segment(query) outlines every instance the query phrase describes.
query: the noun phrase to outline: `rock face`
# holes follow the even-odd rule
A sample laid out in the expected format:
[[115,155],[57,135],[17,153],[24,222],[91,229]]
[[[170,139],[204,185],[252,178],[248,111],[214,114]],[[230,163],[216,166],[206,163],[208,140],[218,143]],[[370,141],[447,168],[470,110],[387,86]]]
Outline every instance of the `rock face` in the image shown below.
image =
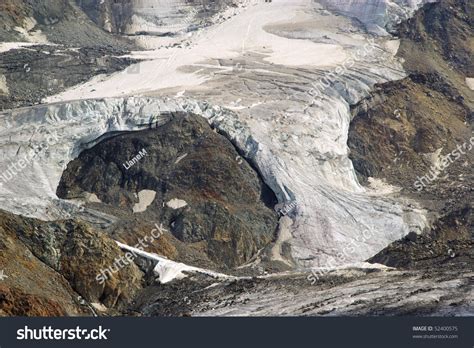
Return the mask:
[[96,278],[101,269],[106,269],[114,264],[115,259],[123,255],[115,242],[103,234],[83,224],[70,220],[47,223],[32,219],[23,218],[3,211],[0,214],[0,231],[1,239],[0,268],[8,277],[0,285],[0,313],[7,315],[92,315],[91,303],[101,303],[112,310],[123,308],[142,285],[143,274],[133,262],[114,273],[104,282],[99,282]]
[[[0,236],[0,272],[7,277],[0,282],[0,315],[5,316],[18,315],[22,316],[33,315],[47,316],[88,314],[87,308],[80,305],[76,294],[67,281],[33,254],[17,235],[17,231],[25,226],[23,219],[7,213],[1,212]],[[32,230],[33,226],[25,225]]]
[[112,46],[116,48],[131,48],[135,46],[126,39],[116,37],[111,35],[100,28],[72,1],[66,0],[40,0],[36,1],[26,0],[3,0],[0,4],[0,17],[2,25],[0,27],[0,35],[1,41],[23,41],[40,42],[44,43],[49,42],[75,47],[92,46]]
[[247,162],[243,160],[228,140],[212,131],[205,119],[198,115],[170,114],[170,119],[159,128],[114,136],[81,153],[78,158],[69,164],[61,179],[57,193],[60,198],[69,199],[82,197],[85,192],[94,193],[102,203],[121,208],[128,218],[160,222],[180,241],[194,246],[205,253],[217,265],[236,266],[248,261],[260,250],[273,240],[277,224],[277,217],[272,208],[276,203],[276,199],[271,191]]
[[100,2],[93,0],[76,0],[77,4],[85,11],[94,22],[107,31],[114,33],[118,33],[131,35],[136,34],[159,35],[175,35],[178,31],[195,29],[197,26],[205,24],[206,19],[216,14],[224,9],[228,6],[236,6],[242,1],[230,0],[201,0],[197,1],[177,0],[134,0],[104,1]]
[[458,269],[473,270],[474,260],[474,227],[472,207],[467,204],[461,210],[444,212],[444,216],[438,220],[433,229],[428,233],[420,236],[414,235],[410,235],[403,239],[392,244],[369,260],[371,262],[383,264],[392,267],[408,269],[429,269],[447,266],[454,270]]
[[[373,94],[353,108],[355,117],[351,125],[349,145],[353,150],[351,154],[355,169],[361,174],[363,181],[368,177],[386,177],[391,184],[404,187],[411,192],[417,192],[419,178],[429,172],[437,158],[437,151],[441,148],[444,155],[455,150],[458,144],[470,143],[471,131],[465,124],[470,122],[470,110],[457,90],[439,75],[434,74],[412,74],[408,78],[388,84],[379,85]],[[462,173],[469,174],[468,168],[463,169],[462,165],[469,157],[453,164],[452,171],[457,164]],[[466,187],[467,183],[462,185],[462,179],[459,184]],[[440,175],[441,182],[444,175]],[[458,179],[457,174],[453,180]]]
[[407,78],[391,83],[378,85],[372,94],[353,108],[354,116],[349,135],[349,145],[354,166],[363,182],[369,177],[375,177],[402,188],[404,193],[422,202],[433,214],[433,227],[420,236],[414,234],[394,243],[370,259],[373,262],[383,263],[390,266],[414,268],[438,267],[444,263],[471,268],[473,263],[474,230],[472,210],[473,194],[471,184],[474,179],[472,164],[474,160],[474,137],[472,132],[474,92],[466,86],[466,77],[472,76],[473,62],[466,57],[472,57],[473,18],[474,8],[472,2],[460,0],[452,0],[427,5],[408,21],[400,26],[401,43],[399,54],[405,61],[404,67],[410,74]]
[[[446,75],[446,67],[450,71],[456,71],[467,77],[474,77],[474,63],[472,59],[472,51],[474,12],[474,5],[471,1],[463,0],[448,0],[433,4],[426,5],[417,12],[415,16],[407,21],[402,23],[398,29],[399,36],[403,39],[400,48],[400,56],[406,59],[404,66],[408,71],[431,71],[435,70]],[[448,75],[451,79],[456,75],[450,74]],[[458,83],[457,88],[464,84]]]
[[4,82],[4,88],[0,90],[0,110],[26,106],[40,103],[44,97],[55,94],[69,87],[88,80],[97,74],[109,74],[123,69],[135,61],[128,58],[121,58],[115,57],[126,53],[109,47],[83,47],[73,51],[62,46],[38,45],[31,47],[0,53],[0,77]]

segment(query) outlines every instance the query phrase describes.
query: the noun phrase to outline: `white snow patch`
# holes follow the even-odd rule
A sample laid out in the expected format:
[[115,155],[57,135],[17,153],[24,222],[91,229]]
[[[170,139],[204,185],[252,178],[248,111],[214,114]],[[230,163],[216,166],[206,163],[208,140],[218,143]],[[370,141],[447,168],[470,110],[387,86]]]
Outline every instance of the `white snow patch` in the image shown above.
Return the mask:
[[100,303],[94,303],[96,302],[92,303],[91,302],[92,307],[96,310],[100,312],[103,312],[107,311],[107,307],[104,305]]
[[136,213],[142,212],[146,211],[147,207],[154,201],[156,195],[156,191],[152,190],[140,190],[142,191],[138,192],[138,196],[139,202],[134,205],[133,208],[133,212]]
[[474,78],[466,78],[466,83],[471,90],[474,90]]
[[234,277],[219,273],[213,271],[191,266],[170,260],[164,257],[138,249],[116,241],[116,242],[121,249],[129,251],[141,256],[158,262],[154,269],[154,273],[158,275],[160,283],[164,284],[176,279],[181,279],[187,277],[187,273],[198,273],[210,276],[211,277],[221,279],[232,279]]
[[277,239],[274,245],[271,250],[272,260],[280,261],[286,264],[291,265],[289,261],[285,258],[284,258],[282,254],[283,252],[282,248],[283,244],[291,239],[291,226],[293,222],[288,216],[284,216],[279,220],[278,235]]
[[442,147],[431,153],[429,153],[423,154],[424,157],[431,162],[432,166],[438,168],[440,167],[441,161],[443,157],[442,156],[442,152],[443,148]]
[[6,77],[4,75],[0,74],[0,95],[8,96],[9,94],[9,89],[7,83]]
[[387,183],[382,179],[374,178],[369,176],[368,180],[370,191],[369,189],[368,194],[377,195],[387,195],[392,193],[399,192],[400,192],[402,188],[394,186]]
[[85,192],[85,199],[87,202],[96,203],[102,203],[102,201],[98,198],[96,194],[94,193]]
[[384,43],[384,47],[388,50],[387,51],[394,55],[396,55],[399,49],[401,41],[398,39],[396,40],[389,40]]
[[187,206],[188,205],[186,201],[180,199],[174,198],[172,199],[166,203],[167,206],[172,209],[179,209]]
[[337,266],[331,267],[313,268],[310,270],[317,272],[321,272],[321,274],[325,274],[329,273],[334,274],[348,275],[352,272],[360,272],[361,269],[365,269],[388,270],[394,270],[397,268],[390,267],[382,264],[376,263],[358,262],[353,264],[347,265]]
[[4,43],[0,43],[0,53],[6,52],[10,50],[23,48],[24,47],[32,46],[36,44],[37,43],[25,42],[2,42]]

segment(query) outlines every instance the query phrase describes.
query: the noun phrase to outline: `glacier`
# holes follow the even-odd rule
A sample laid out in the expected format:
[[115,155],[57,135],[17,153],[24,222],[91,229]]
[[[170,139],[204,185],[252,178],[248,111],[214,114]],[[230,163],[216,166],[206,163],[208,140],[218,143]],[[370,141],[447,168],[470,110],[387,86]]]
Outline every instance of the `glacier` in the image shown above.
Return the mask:
[[[190,46],[135,52],[131,56],[146,58],[133,73],[122,72],[97,78],[47,99],[48,104],[0,113],[0,148],[2,168],[19,167],[19,162],[32,148],[37,150],[33,159],[6,181],[0,188],[0,201],[3,209],[19,214],[50,220],[64,217],[84,202],[59,200],[55,192],[64,167],[81,152],[116,131],[134,131],[148,127],[150,118],[177,111],[187,111],[203,117],[229,139],[255,167],[283,205],[292,204],[296,207],[289,215],[291,221],[282,225],[286,231],[279,231],[291,248],[291,264],[300,268],[333,267],[358,263],[372,256],[392,242],[411,232],[419,233],[429,225],[428,214],[406,198],[359,185],[349,155],[347,136],[351,119],[350,106],[365,96],[378,83],[403,78],[406,74],[395,56],[397,41],[389,35],[382,37],[367,33],[346,17],[333,15],[317,2],[306,0],[275,0],[271,3],[253,2],[229,19],[186,36]],[[379,21],[380,10],[367,11],[367,22],[382,26],[390,21],[391,1],[368,1],[367,6],[383,3],[385,20]],[[357,12],[356,1],[334,1],[341,11]],[[407,2],[408,14],[422,2]],[[405,8],[405,2],[397,1],[398,6]],[[88,211],[95,218],[100,214]]]

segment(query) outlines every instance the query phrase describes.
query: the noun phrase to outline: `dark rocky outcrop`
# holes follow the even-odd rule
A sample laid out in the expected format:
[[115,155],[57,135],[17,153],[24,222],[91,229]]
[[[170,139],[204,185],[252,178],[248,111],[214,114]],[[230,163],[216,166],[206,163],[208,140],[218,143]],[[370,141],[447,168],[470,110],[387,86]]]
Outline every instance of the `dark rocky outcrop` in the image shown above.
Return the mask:
[[[367,98],[353,108],[354,118],[351,124],[348,143],[351,149],[351,158],[360,177],[364,182],[367,177],[384,177],[392,184],[403,187],[410,192],[418,192],[414,184],[418,178],[429,172],[432,162],[430,154],[441,148],[444,155],[456,149],[458,144],[469,144],[471,133],[470,127],[465,125],[470,123],[471,113],[463,98],[451,84],[436,73],[430,74],[412,74],[405,79],[376,86],[375,91]],[[460,174],[470,175],[464,164],[469,157],[465,157],[448,169],[453,172],[450,179],[456,180]],[[460,187],[466,189],[468,181],[456,181]]]
[[[370,260],[396,267],[423,268],[455,263],[459,267],[473,267],[474,230],[472,219],[472,204],[474,196],[471,185],[474,178],[472,164],[474,159],[473,142],[473,114],[474,92],[467,87],[466,78],[474,76],[472,57],[474,34],[473,25],[474,5],[471,1],[459,0],[449,0],[426,5],[416,13],[413,18],[401,24],[399,30],[401,41],[399,56],[404,59],[404,66],[409,74],[408,78],[376,86],[370,96],[353,107],[354,118],[350,128],[348,145],[351,149],[351,158],[361,181],[365,183],[368,177],[380,178],[403,189],[402,193],[418,200],[435,218],[432,228],[421,236],[412,235],[394,243]],[[446,157],[448,167],[436,171],[435,163],[442,160],[440,156]]]
[[110,47],[83,47],[77,50],[71,50],[61,46],[38,45],[31,47],[0,53],[0,78],[4,77],[8,92],[0,90],[0,110],[39,104],[43,98],[60,92],[67,88],[87,81],[94,76],[100,74],[110,74],[125,68],[136,60],[126,58],[117,58],[126,52]]
[[474,63],[472,59],[472,49],[474,41],[473,33],[474,23],[474,3],[469,0],[444,0],[436,3],[427,4],[418,11],[414,17],[405,22],[401,23],[398,33],[402,41],[399,54],[406,59],[404,66],[409,71],[420,71],[441,70],[444,63],[470,77],[474,76]]
[[105,234],[83,224],[72,220],[47,222],[21,217],[0,211],[0,268],[7,277],[0,282],[0,315],[39,315],[43,316],[68,315],[92,315],[93,311],[90,303],[101,303],[113,311],[125,307],[138,289],[142,288],[143,274],[135,264],[129,264],[110,275],[103,284],[96,279],[101,270],[111,267],[117,258],[124,255],[114,241]]
[[423,235],[410,234],[403,239],[395,242],[371,258],[369,262],[380,263],[392,267],[408,269],[417,269],[422,268],[426,269],[439,268],[461,269],[474,271],[474,224],[472,211],[472,207],[467,204],[463,209],[447,213],[441,218],[436,223],[432,230]]
[[[273,240],[277,224],[277,216],[272,208],[275,203],[274,195],[248,163],[239,159],[239,154],[227,139],[212,130],[205,119],[195,115],[176,114],[170,116],[170,121],[158,128],[123,134],[105,140],[83,153],[68,165],[63,175],[57,191],[58,196],[64,198],[75,198],[83,196],[85,192],[94,193],[103,204],[94,203],[94,207],[120,217],[120,222],[110,229],[114,236],[131,240],[130,230],[140,230],[139,235],[151,230],[153,222],[162,223],[170,233],[163,237],[168,243],[167,256],[180,260],[193,261],[188,259],[193,255],[202,261],[208,259],[215,263],[214,268],[221,266],[233,267],[249,261],[257,252]],[[145,211],[133,213],[133,208],[139,201],[137,194],[144,190],[149,190],[157,195]],[[142,151],[146,151],[145,155],[130,167],[130,162]],[[146,221],[151,225],[147,228]]]
[[0,41],[27,41],[19,29],[31,33],[40,32],[45,35],[48,41],[57,44],[61,44],[71,47],[100,46],[113,47],[119,49],[131,49],[136,46],[126,39],[111,35],[95,24],[81,9],[73,0],[3,0],[0,4]]
[[[155,6],[135,0],[118,0],[101,2],[94,0],[76,0],[77,5],[100,27],[109,32],[118,34],[161,35],[172,35],[176,34],[174,30],[182,27],[186,30],[194,30],[198,27],[206,26],[210,18],[229,6],[237,6],[238,1],[232,0],[175,0],[168,2],[157,2]],[[138,18],[142,19],[137,22],[144,21],[157,27],[151,30],[147,26],[139,27],[136,22]],[[163,29],[158,33],[155,31],[163,25]]]

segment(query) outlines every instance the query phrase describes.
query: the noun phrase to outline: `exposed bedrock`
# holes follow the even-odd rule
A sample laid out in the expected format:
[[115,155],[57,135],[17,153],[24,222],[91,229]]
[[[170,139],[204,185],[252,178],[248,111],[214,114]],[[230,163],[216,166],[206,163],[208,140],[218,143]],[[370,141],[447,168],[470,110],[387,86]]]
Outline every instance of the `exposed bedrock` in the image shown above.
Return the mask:
[[[467,0],[445,0],[438,3],[429,4],[423,7],[411,18],[400,25],[397,32],[402,41],[400,47],[399,56],[405,59],[404,67],[408,71],[421,71],[425,72],[435,70],[445,73],[446,64],[450,71],[458,72],[466,77],[474,77],[474,63],[472,59],[474,18],[474,2]],[[453,78],[453,74],[448,75]]]
[[105,234],[74,220],[47,222],[27,218],[0,211],[0,268],[6,276],[0,287],[0,315],[34,316],[93,315],[90,303],[101,303],[110,308],[118,310],[125,307],[142,284],[143,274],[134,263],[126,265],[108,278],[105,282],[101,283],[96,280],[96,275],[104,268],[110,267],[122,253],[116,244]]
[[410,73],[407,78],[394,82],[379,84],[369,96],[353,107],[354,118],[351,124],[348,143],[351,149],[351,157],[361,182],[371,177],[382,179],[401,188],[403,193],[421,202],[437,218],[433,226],[421,235],[412,234],[394,243],[373,257],[371,261],[399,267],[420,268],[446,263],[473,269],[474,232],[472,205],[474,197],[472,186],[474,178],[472,167],[474,159],[473,107],[474,95],[467,82],[473,75],[472,51],[474,6],[472,2],[461,0],[450,0],[424,6],[412,19],[400,25],[401,41],[399,55],[404,61],[404,67]]
[[[474,216],[471,205],[466,202],[463,196],[464,204],[458,204],[462,208],[454,207],[450,207],[443,212],[443,216],[438,220],[431,231],[420,236],[414,235],[409,235],[401,240],[395,242],[370,259],[369,261],[403,269],[431,269],[435,267],[445,267],[454,270],[458,270],[462,269],[468,271],[474,271]],[[472,201],[473,197],[467,198]]]
[[[213,131],[205,119],[193,114],[175,113],[156,128],[156,123],[151,123],[152,129],[116,135],[81,153],[78,158],[69,163],[61,179],[57,192],[59,197],[65,199],[83,198],[85,193],[93,193],[105,205],[95,204],[94,208],[107,210],[107,206],[121,208],[113,213],[126,221],[155,221],[162,224],[179,241],[193,247],[196,252],[202,252],[217,265],[232,267],[247,262],[274,239],[278,219],[273,209],[276,199],[272,191],[264,184],[255,171],[239,154],[230,142],[223,136]],[[114,235],[124,238],[129,228],[119,221],[112,229]],[[179,242],[177,255],[166,255],[182,261],[187,255],[180,255]],[[177,244],[172,239],[170,244]]]
[[108,32],[124,34],[168,35],[172,35],[181,30],[190,30],[206,23],[206,19],[216,14],[229,6],[235,7],[245,1],[231,0],[200,0],[196,1],[182,0],[120,0],[116,1],[76,0],[76,2],[93,21]]
[[73,0],[3,0],[0,4],[0,41],[21,41],[62,44],[75,47],[90,46],[103,46],[127,49],[135,47],[131,42],[123,38],[111,35],[95,24],[76,4]]
[[[391,184],[403,187],[412,192],[417,192],[419,187],[418,178],[429,172],[431,166],[439,159],[440,151],[444,154],[452,152],[458,144],[469,143],[471,135],[470,125],[470,110],[459,93],[437,73],[412,75],[399,81],[378,85],[370,97],[358,104],[352,109],[355,115],[349,135],[349,145],[352,149],[351,156],[355,168],[364,182],[369,177],[386,177]],[[467,156],[457,163],[462,174],[463,165],[471,155],[466,151]],[[459,180],[460,188],[469,186],[469,181]],[[456,176],[448,180],[460,179]],[[464,165],[467,175],[469,169]]]
[[39,104],[44,97],[53,95],[69,87],[86,81],[96,75],[113,73],[125,68],[137,60],[126,58],[118,58],[127,52],[107,47],[82,47],[76,50],[57,45],[36,45],[25,48],[0,52],[0,110]]

